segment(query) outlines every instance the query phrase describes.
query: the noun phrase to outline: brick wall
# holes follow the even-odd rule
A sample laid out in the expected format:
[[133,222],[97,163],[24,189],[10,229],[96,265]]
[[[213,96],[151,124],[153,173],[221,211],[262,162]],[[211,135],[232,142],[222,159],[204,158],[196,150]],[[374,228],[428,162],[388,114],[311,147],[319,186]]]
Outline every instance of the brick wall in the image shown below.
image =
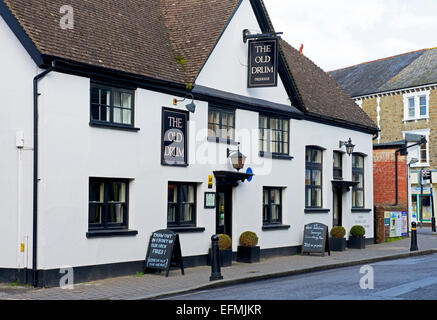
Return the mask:
[[[396,200],[395,155],[396,148],[391,149],[375,149],[373,152],[373,160],[374,192],[374,206],[385,205],[390,205],[395,204]],[[406,156],[398,155],[398,204],[407,207],[407,193]]]

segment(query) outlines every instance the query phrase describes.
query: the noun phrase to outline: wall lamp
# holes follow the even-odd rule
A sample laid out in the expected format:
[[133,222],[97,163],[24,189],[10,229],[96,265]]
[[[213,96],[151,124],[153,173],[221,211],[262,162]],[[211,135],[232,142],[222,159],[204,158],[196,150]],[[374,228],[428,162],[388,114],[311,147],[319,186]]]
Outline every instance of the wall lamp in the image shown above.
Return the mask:
[[343,148],[341,147],[346,146],[346,151],[349,156],[351,156],[354,150],[355,145],[353,144],[351,139],[350,137],[348,141],[340,141],[339,144],[339,148]]
[[238,142],[238,148],[235,152],[235,150],[229,150],[231,149],[227,148],[227,158],[229,158],[230,157],[233,167],[238,171],[243,168],[245,163],[246,157],[240,152],[239,148],[240,142]]
[[182,102],[186,100],[188,95],[189,96],[190,96],[192,100],[189,104],[186,105],[186,109],[190,112],[195,114],[196,106],[194,102],[194,96],[191,94],[189,94],[185,96],[184,99],[179,100],[175,98],[173,98],[173,105],[177,105],[179,103],[177,102]]

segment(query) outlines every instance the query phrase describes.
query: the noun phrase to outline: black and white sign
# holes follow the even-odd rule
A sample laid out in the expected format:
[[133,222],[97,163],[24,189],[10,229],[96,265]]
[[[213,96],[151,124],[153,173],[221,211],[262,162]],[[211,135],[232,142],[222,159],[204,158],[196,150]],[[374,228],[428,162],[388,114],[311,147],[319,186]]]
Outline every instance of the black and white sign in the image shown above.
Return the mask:
[[145,261],[145,269],[163,270],[167,272],[166,275],[167,277],[171,266],[180,267],[182,271],[182,275],[184,272],[179,236],[170,230],[158,230],[153,233],[150,239],[147,253]]
[[277,86],[278,62],[278,39],[274,38],[275,39],[253,40],[249,41],[249,52],[248,56],[249,60],[248,65],[248,88],[259,87],[273,87]]
[[302,254],[309,253],[307,254],[314,253],[321,253],[323,256],[326,251],[330,255],[328,231],[328,227],[321,223],[312,223],[305,225],[304,230],[302,250]]
[[187,156],[188,152],[187,147],[188,146],[187,141],[188,137],[187,130],[189,114],[188,112],[173,109],[163,108],[162,113],[162,139],[161,162],[163,165],[176,166],[188,166],[188,161]]

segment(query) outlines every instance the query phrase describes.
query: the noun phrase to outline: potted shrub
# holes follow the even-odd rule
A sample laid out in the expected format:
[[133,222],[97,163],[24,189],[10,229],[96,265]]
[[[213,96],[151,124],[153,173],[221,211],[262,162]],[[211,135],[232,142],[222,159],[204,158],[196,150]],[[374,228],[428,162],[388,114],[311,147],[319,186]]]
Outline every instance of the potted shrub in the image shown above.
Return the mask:
[[[223,267],[227,267],[232,265],[232,241],[230,237],[228,235],[224,234],[218,234],[219,240],[219,254],[220,266]],[[208,265],[211,265],[211,249],[209,249],[208,260]]]
[[330,248],[330,250],[335,251],[344,251],[346,247],[346,240],[344,236],[345,236],[346,232],[345,228],[341,226],[335,226],[331,229],[330,234],[331,236],[329,240]]
[[237,255],[237,262],[251,263],[258,262],[260,261],[260,248],[261,247],[257,246],[258,242],[258,238],[255,233],[250,231],[246,231],[241,234],[239,240],[240,245],[238,246]]
[[349,249],[350,248],[359,249],[364,249],[365,247],[365,231],[364,227],[359,225],[356,225],[351,228],[350,233],[348,244]]

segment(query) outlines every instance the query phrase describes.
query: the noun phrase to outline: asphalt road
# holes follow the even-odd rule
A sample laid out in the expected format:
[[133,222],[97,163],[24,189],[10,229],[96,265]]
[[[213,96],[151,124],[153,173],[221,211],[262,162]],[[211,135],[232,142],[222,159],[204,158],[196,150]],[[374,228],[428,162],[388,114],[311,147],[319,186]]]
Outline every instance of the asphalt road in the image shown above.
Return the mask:
[[[293,300],[437,300],[437,254],[422,256],[380,262],[364,266],[355,266],[305,274],[260,281],[250,283],[184,294],[167,298],[167,300]],[[368,271],[373,269],[373,290],[372,287],[372,271]],[[361,286],[368,287],[362,290]]]

